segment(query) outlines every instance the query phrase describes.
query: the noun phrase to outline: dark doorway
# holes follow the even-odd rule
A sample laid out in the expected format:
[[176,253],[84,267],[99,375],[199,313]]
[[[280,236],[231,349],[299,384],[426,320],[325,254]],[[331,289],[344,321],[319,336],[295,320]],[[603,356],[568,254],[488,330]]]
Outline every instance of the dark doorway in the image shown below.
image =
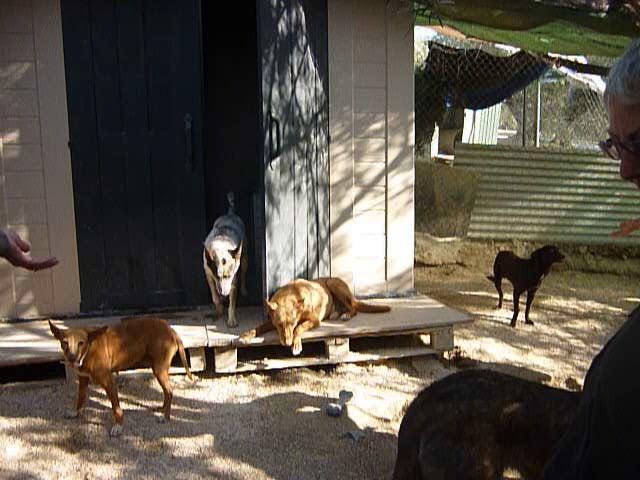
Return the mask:
[[247,234],[249,266],[247,281],[249,297],[238,297],[239,304],[256,304],[262,301],[262,260],[260,239],[264,237],[264,230],[259,219],[263,210],[262,165],[259,152],[260,104],[257,45],[256,6],[254,2],[220,2],[209,0],[202,2],[204,86],[204,120],[205,175],[207,218],[207,225],[209,230],[217,217],[228,211],[227,192],[233,191],[236,199],[236,212],[244,221]]
[[206,233],[203,169],[202,128],[200,5],[199,1],[141,0],[61,0],[75,209],[80,271],[82,311],[195,305],[209,302],[201,261],[202,241]]

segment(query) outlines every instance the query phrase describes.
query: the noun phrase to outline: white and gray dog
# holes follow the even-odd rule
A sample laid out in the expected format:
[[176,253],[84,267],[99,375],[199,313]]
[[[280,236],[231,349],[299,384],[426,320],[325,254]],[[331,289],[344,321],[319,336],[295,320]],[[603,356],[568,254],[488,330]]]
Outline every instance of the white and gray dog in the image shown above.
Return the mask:
[[245,227],[241,218],[235,214],[235,204],[233,191],[227,194],[229,205],[228,213],[216,219],[213,226],[204,243],[203,260],[205,273],[215,308],[215,317],[223,316],[224,310],[222,299],[229,298],[227,325],[231,328],[237,327],[238,323],[235,315],[236,307],[238,276],[238,270],[240,270],[240,285],[242,295],[247,295],[246,282],[246,273],[248,265],[248,260],[245,246]]

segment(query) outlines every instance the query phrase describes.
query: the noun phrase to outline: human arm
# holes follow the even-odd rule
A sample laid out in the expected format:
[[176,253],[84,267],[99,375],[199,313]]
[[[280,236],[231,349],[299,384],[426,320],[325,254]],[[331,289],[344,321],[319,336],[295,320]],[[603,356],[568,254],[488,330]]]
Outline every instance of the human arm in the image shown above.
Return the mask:
[[31,257],[29,253],[31,249],[29,242],[21,238],[17,233],[12,230],[7,229],[5,230],[0,230],[0,257],[4,258],[14,266],[23,268],[34,271],[52,267],[58,264],[58,260],[54,257],[50,257],[42,259],[35,259]]

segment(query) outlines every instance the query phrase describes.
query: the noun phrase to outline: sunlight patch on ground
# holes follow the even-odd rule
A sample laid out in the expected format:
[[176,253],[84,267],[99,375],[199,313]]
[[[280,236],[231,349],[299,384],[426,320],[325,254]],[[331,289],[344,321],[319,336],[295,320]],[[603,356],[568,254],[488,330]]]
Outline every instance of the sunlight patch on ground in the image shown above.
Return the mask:
[[213,434],[209,433],[204,433],[188,437],[168,436],[158,440],[162,450],[171,452],[172,456],[188,458],[196,454],[205,454],[215,447],[215,439]]
[[[487,291],[481,291],[483,290],[477,291],[469,291],[459,290],[458,293],[462,295],[469,296],[475,296],[488,297],[493,298],[497,300],[499,296],[498,295],[497,293],[491,293]],[[505,294],[505,299],[507,298]]]
[[4,459],[10,462],[20,460],[25,453],[25,448],[22,442],[17,439],[13,439],[12,443],[7,443],[2,450]]
[[620,307],[606,303],[593,300],[587,300],[569,297],[551,296],[545,296],[539,299],[536,297],[535,304],[546,307],[557,307],[566,313],[588,313],[597,310],[614,314],[622,314],[626,313],[626,310]]

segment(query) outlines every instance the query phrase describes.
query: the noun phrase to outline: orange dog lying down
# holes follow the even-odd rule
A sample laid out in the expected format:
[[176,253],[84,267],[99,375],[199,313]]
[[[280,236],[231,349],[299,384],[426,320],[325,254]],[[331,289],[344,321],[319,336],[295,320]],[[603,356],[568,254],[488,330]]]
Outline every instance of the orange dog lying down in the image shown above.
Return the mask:
[[284,346],[291,346],[293,355],[301,354],[302,349],[301,337],[303,333],[310,329],[318,327],[323,320],[339,318],[347,320],[354,316],[359,312],[377,313],[388,312],[391,308],[386,305],[372,305],[357,300],[344,281],[334,277],[311,280],[297,279],[278,289],[265,304],[268,320],[256,328],[243,333],[239,338],[240,342],[249,340],[262,333],[275,329],[279,332],[280,343]]
[[111,373],[138,366],[143,362],[150,365],[164,393],[163,411],[165,417],[159,417],[159,421],[169,421],[172,398],[172,389],[169,379],[169,369],[175,353],[179,352],[180,358],[189,378],[193,378],[188,366],[184,349],[181,339],[165,320],[151,316],[123,318],[120,324],[100,327],[96,329],[78,328],[60,329],[49,320],[50,330],[59,341],[64,354],[65,362],[77,371],[79,379],[75,411],[68,412],[67,417],[76,418],[85,404],[89,381],[95,382],[104,388],[111,403],[115,422],[110,431],[110,436],[118,436],[122,432],[123,412],[119,405],[118,392]]

